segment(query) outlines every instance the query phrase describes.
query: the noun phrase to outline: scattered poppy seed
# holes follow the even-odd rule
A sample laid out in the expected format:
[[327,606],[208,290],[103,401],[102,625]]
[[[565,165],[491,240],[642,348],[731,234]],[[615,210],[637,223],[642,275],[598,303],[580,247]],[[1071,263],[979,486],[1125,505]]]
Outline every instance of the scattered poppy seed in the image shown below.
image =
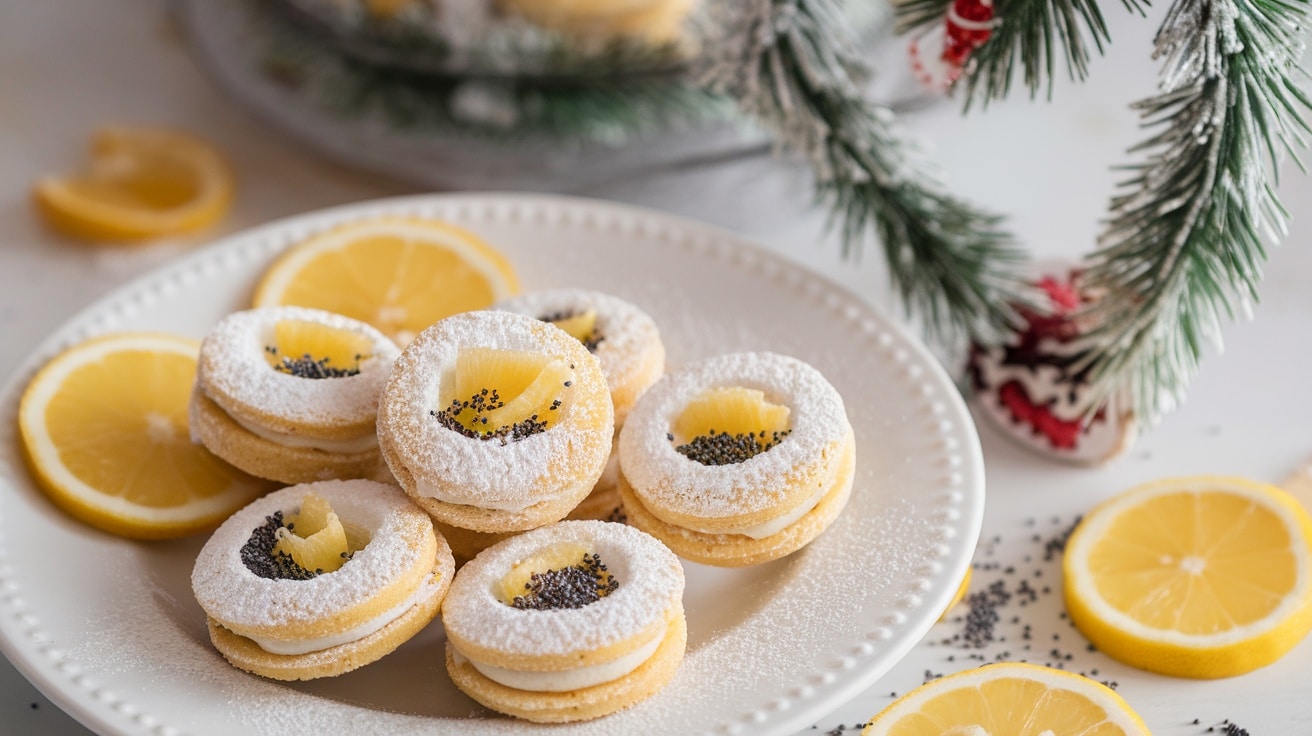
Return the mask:
[[301,567],[288,554],[274,551],[277,543],[276,533],[279,528],[292,529],[291,525],[284,524],[284,516],[282,511],[275,511],[272,515],[268,516],[264,524],[254,529],[239,553],[242,562],[253,574],[268,579],[307,580],[317,576],[323,571],[311,571]]
[[[449,406],[441,410],[431,410],[429,415],[436,418],[440,425],[467,437],[482,440],[499,439],[502,445],[534,435],[546,430],[548,425],[547,421],[540,421],[537,414],[511,424],[498,426],[485,430],[471,428],[457,418],[467,411],[474,415],[467,423],[490,427],[487,417],[482,415],[505,406],[496,389],[489,390],[484,388],[466,400],[453,400]],[[557,408],[560,403],[558,399],[552,404],[551,409]]]
[[[676,451],[693,461],[710,466],[728,465],[743,462],[774,447],[789,434],[792,430],[774,431],[767,440],[765,432],[731,435],[727,432],[716,432],[712,429],[705,435],[700,435],[688,443],[675,447]],[[672,442],[673,436],[666,433]]]
[[307,353],[298,358],[293,358],[286,356],[279,356],[277,348],[273,346],[266,346],[265,350],[272,356],[278,357],[279,362],[273,365],[275,371],[292,375],[297,377],[311,379],[341,378],[360,374],[359,362],[366,356],[358,354],[354,356],[356,363],[354,367],[340,367],[329,366],[331,359],[327,357],[316,359],[311,355]]

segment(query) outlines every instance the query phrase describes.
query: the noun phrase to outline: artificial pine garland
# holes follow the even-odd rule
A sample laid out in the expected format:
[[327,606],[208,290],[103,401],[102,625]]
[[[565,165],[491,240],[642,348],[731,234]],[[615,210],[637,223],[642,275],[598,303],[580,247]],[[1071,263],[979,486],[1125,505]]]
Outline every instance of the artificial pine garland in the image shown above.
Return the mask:
[[[1181,400],[1208,343],[1219,344],[1222,318],[1233,319],[1240,303],[1257,299],[1257,286],[1266,254],[1262,239],[1277,243],[1284,233],[1285,214],[1273,192],[1279,156],[1302,146],[1308,100],[1296,85],[1308,7],[1307,0],[1176,0],[1155,39],[1154,57],[1163,59],[1159,94],[1134,104],[1146,126],[1159,130],[1132,150],[1146,159],[1132,166],[1135,173],[1111,201],[1109,221],[1087,263],[1083,287],[1101,298],[1084,312],[1091,327],[1073,365],[1090,385],[1089,410],[1115,391],[1127,391],[1139,415],[1152,420]],[[1099,9],[1087,0],[996,0],[997,31],[972,59],[962,80],[967,103],[1005,97],[1018,59],[1031,96],[1053,77],[1054,53],[1063,52],[1070,77],[1083,80],[1090,48],[1075,19],[1082,19],[1098,52],[1109,38]],[[943,9],[951,0],[917,0],[900,11],[902,27],[924,26],[931,4]],[[1135,0],[1121,0],[1128,11],[1143,11]]]
[[721,35],[710,42],[697,78],[709,89],[732,96],[742,110],[772,129],[779,143],[804,154],[813,169],[819,199],[830,207],[849,252],[875,234],[883,247],[895,287],[909,310],[923,316],[929,329],[946,338],[969,336],[996,343],[1016,322],[1015,304],[1025,300],[1025,289],[1016,267],[1022,258],[1011,237],[1000,228],[1000,219],[951,196],[930,176],[912,144],[898,131],[891,111],[868,100],[858,80],[862,71],[834,0],[739,0],[715,5],[711,15]]
[[1262,267],[1267,257],[1263,241],[1278,243],[1285,233],[1287,214],[1274,194],[1279,156],[1304,145],[1309,123],[1299,114],[1309,108],[1309,101],[1294,83],[1303,49],[1302,29],[1307,21],[1308,3],[1279,0],[1176,0],[1155,40],[1155,56],[1163,59],[1161,93],[1135,104],[1147,126],[1158,130],[1135,148],[1146,156],[1110,204],[1110,219],[1086,271],[1089,288],[1106,293],[1088,312],[1095,325],[1085,363],[1091,382],[1103,393],[1124,383],[1147,412],[1165,411],[1181,398],[1208,342],[1219,342],[1221,323],[1246,312],[1257,299]]
[[[622,86],[581,73],[557,85],[506,85],[508,109],[533,113],[498,126],[486,120],[463,120],[451,107],[462,79],[422,74],[337,53],[310,34],[283,26],[279,48],[292,50],[300,69],[333,68],[328,85],[340,107],[380,111],[400,127],[450,128],[495,136],[529,134],[620,139],[648,128],[721,114],[726,97],[775,134],[777,144],[803,155],[814,171],[817,197],[831,211],[848,253],[877,238],[884,251],[894,287],[906,307],[940,337],[995,344],[1017,326],[1017,306],[1034,303],[1021,272],[1022,253],[1000,219],[950,195],[930,174],[912,142],[900,133],[892,112],[867,100],[849,26],[838,0],[711,0],[701,55],[673,74],[640,75]],[[1134,105],[1153,134],[1131,151],[1142,158],[1111,203],[1107,227],[1083,267],[1082,288],[1100,297],[1075,317],[1086,331],[1070,353],[1071,372],[1085,391],[1089,416],[1112,394],[1127,393],[1141,419],[1153,420],[1180,400],[1208,342],[1219,342],[1220,325],[1256,298],[1265,246],[1283,236],[1286,214],[1272,192],[1278,158],[1303,145],[1309,101],[1295,85],[1309,0],[1175,0],[1156,39],[1155,56],[1163,58],[1160,93]],[[917,32],[949,18],[962,2],[983,6],[990,21],[956,13],[974,35],[955,49],[960,76],[951,78],[967,109],[1006,97],[1018,78],[1032,96],[1049,91],[1059,65],[1076,81],[1111,39],[1097,0],[903,0],[897,8],[899,30]],[[628,48],[579,64],[566,43],[554,51],[568,68],[605,70],[627,61]],[[1120,0],[1126,11],[1142,14],[1147,0]]]

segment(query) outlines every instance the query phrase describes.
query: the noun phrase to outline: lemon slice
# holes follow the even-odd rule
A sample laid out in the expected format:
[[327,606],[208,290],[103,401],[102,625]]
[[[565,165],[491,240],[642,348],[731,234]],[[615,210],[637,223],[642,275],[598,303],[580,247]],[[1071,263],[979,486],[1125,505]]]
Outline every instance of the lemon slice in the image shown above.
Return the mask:
[[1205,476],[1167,479],[1136,488],[1099,506],[1078,525],[1066,546],[1064,561],[1066,604],[1072,621],[1093,644],[1113,658],[1146,670],[1182,677],[1212,678],[1236,675],[1270,664],[1286,653],[1312,629],[1312,522],[1294,499],[1276,487],[1239,478]]
[[165,538],[181,536],[212,527],[270,487],[232,468],[189,439],[187,408],[194,380],[199,342],[164,334],[122,333],[90,340],[65,351],[42,368],[28,386],[20,402],[19,426],[24,452],[35,479],[55,503],[73,516],[110,533],[136,538]]
[[189,134],[165,129],[116,127],[100,130],[92,137],[90,165],[82,171],[64,176],[43,176],[34,186],[34,197],[39,210],[55,228],[74,237],[96,241],[134,241],[202,229],[216,222],[228,209],[234,190],[232,173],[220,153],[211,145]]
[[951,600],[945,608],[940,616],[939,621],[946,620],[954,608],[964,600],[969,591],[970,585],[972,578],[972,570],[968,568],[961,580],[960,583]]
[[863,731],[863,736],[1067,736],[1078,734],[1090,736],[1151,736],[1144,722],[1117,693],[1097,682],[1072,673],[1025,663],[998,663],[936,679],[908,693],[873,718]]
[[471,233],[440,221],[398,217],[354,222],[306,240],[284,253],[265,273],[256,289],[253,306],[294,305],[312,307],[341,314],[374,325],[403,347],[428,326],[445,317],[461,312],[483,309],[518,292],[520,286],[510,263],[505,257]]

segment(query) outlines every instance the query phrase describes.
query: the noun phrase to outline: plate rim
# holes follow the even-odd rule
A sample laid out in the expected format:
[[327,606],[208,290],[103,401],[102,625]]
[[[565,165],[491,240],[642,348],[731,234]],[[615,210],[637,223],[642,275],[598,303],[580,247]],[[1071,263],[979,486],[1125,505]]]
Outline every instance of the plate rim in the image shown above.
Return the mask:
[[[171,260],[122,284],[76,312],[45,337],[0,384],[0,413],[12,420],[6,430],[17,445],[16,414],[23,387],[39,367],[65,347],[110,329],[106,315],[131,316],[134,296],[154,284],[170,282],[208,262],[252,257],[262,251],[279,252],[309,231],[323,230],[347,221],[388,214],[409,214],[412,209],[443,205],[511,211],[539,208],[567,213],[574,218],[613,214],[646,223],[646,227],[673,231],[757,260],[772,261],[776,267],[797,272],[814,283],[823,285],[833,304],[845,303],[873,321],[926,373],[918,379],[937,383],[957,427],[968,439],[951,450],[962,480],[962,519],[957,520],[959,535],[943,544],[942,571],[935,575],[965,575],[982,528],[985,499],[985,468],[978,433],[964,400],[946,370],[908,327],[890,318],[869,301],[825,275],[724,228],[640,206],[566,195],[504,192],[467,192],[463,193],[410,195],[352,203],[294,215],[225,235],[190,254]],[[32,656],[22,639],[23,610],[15,611],[15,595],[5,595],[7,562],[4,550],[6,515],[0,501],[0,609],[14,615],[0,617],[0,650],[29,681],[66,713],[90,729],[109,734],[178,733],[166,726],[144,727],[134,720],[125,725],[122,710],[84,695],[60,661]],[[927,616],[910,627],[919,631],[885,648],[879,666],[862,668],[841,660],[834,669],[857,670],[857,676],[836,677],[826,671],[818,684],[827,689],[822,697],[805,697],[801,707],[778,707],[776,702],[761,702],[752,709],[737,707],[737,718],[728,715],[708,730],[731,733],[750,727],[753,733],[789,734],[805,728],[858,695],[901,660],[931,628],[936,619]],[[955,587],[951,585],[918,604],[937,611],[946,608]],[[19,467],[0,468],[25,477],[28,471],[15,450]],[[0,472],[0,490],[8,489],[12,481]]]

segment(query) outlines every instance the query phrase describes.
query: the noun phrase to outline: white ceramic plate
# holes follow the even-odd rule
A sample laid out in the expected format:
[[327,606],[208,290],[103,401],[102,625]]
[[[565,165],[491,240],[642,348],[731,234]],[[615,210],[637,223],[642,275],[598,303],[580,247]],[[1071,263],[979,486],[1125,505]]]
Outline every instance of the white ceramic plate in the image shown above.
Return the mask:
[[199,337],[224,314],[247,305],[256,277],[276,253],[306,236],[352,219],[386,213],[439,217],[468,226],[511,256],[526,287],[577,286],[609,290],[648,309],[661,327],[671,364],[738,349],[768,349],[798,356],[817,366],[843,394],[856,434],[859,466],[850,505],[834,526],[808,548],[784,560],[738,571],[687,565],[688,653],[674,683],[647,702],[604,719],[571,727],[571,734],[789,733],[804,728],[869,686],[924,635],[954,593],[978,538],[984,503],[983,464],[975,429],[954,386],[922,346],[859,299],[830,282],[717,229],[634,208],[574,199],[529,196],[469,195],[416,197],[345,207],[279,222],[233,237],[140,279],[85,310],[50,337],[0,392],[0,628],[0,647],[49,698],[94,730],[109,734],[403,734],[449,730],[471,735],[521,732],[525,724],[485,712],[453,688],[444,672],[439,624],[373,665],[331,680],[300,684],[270,682],[232,668],[209,646],[203,615],[190,594],[189,573],[203,537],[166,543],[136,543],[103,535],[64,516],[46,501],[24,470],[15,433],[17,401],[28,377],[56,351],[93,334],[126,329],[164,330]]

